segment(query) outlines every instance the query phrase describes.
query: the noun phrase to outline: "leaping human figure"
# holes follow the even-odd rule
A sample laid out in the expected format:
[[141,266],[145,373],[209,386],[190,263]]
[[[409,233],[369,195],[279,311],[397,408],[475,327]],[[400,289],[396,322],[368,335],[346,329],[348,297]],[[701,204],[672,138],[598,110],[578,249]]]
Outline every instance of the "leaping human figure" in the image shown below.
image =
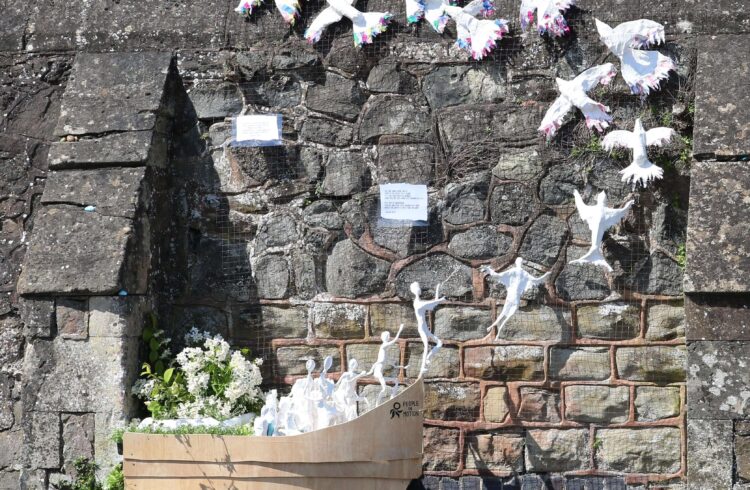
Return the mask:
[[538,129],[549,138],[553,137],[562,124],[564,117],[575,106],[585,115],[587,127],[594,128],[600,132],[607,128],[612,120],[608,107],[591,99],[587,93],[599,84],[607,85],[617,73],[615,66],[611,62],[587,69],[572,80],[566,81],[556,77],[556,81],[560,95],[552,104],[547,111]]
[[589,250],[585,255],[578,259],[570,261],[570,263],[590,263],[604,267],[609,273],[613,270],[602,255],[601,246],[604,233],[609,228],[620,222],[627,213],[634,202],[633,200],[628,201],[622,208],[610,208],[606,206],[607,202],[606,193],[603,191],[598,194],[595,205],[586,205],[583,200],[578,191],[574,190],[575,203],[579,214],[582,220],[586,222],[591,231],[591,246]]
[[522,268],[523,259],[519,256],[515,262],[514,266],[507,270],[499,273],[495,271],[489,266],[485,265],[480,267],[481,271],[486,274],[494,281],[506,287],[506,296],[504,305],[499,316],[487,329],[489,333],[496,325],[502,321],[497,331],[495,340],[499,340],[501,330],[507,322],[515,313],[519,307],[522,295],[528,290],[539,285],[544,283],[552,272],[548,272],[539,277],[534,277]]
[[[409,289],[414,296],[413,306],[417,323],[418,332],[423,344],[423,350],[422,361],[420,371],[420,376],[427,372],[427,369],[432,358],[442,347],[442,341],[429,330],[426,319],[426,312],[434,310],[437,306],[446,301],[446,297],[439,297],[440,283],[436,288],[434,300],[421,300],[421,288],[418,282],[412,282]],[[430,339],[437,344],[430,351],[429,346]]]
[[633,156],[632,163],[620,172],[622,176],[622,181],[631,183],[634,187],[639,183],[645,188],[651,180],[661,179],[663,175],[663,169],[649,161],[647,151],[647,146],[660,146],[669,141],[676,134],[673,129],[665,127],[653,128],[645,132],[640,119],[636,119],[633,131],[617,130],[609,133],[602,139],[602,147],[610,151],[616,147],[628,148],[633,150]]
[[630,88],[633,94],[639,94],[644,97],[648,95],[651,89],[658,89],[661,81],[668,78],[670,71],[675,70],[676,66],[672,59],[656,51],[642,50],[652,44],[658,44],[664,42],[665,38],[664,26],[651,20],[643,19],[622,23],[613,28],[595,18],[597,29],[601,39],[608,49],[620,59],[622,76]]

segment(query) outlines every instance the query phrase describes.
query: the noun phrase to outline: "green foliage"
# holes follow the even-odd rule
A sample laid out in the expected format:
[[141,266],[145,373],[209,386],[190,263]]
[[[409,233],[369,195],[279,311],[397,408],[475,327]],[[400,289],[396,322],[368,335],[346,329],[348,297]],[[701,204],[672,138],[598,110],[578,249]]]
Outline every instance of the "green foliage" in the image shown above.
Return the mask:
[[602,445],[603,443],[602,439],[596,438],[593,445],[594,450],[598,450]]
[[123,443],[123,435],[125,431],[126,433],[126,428],[118,428],[114,430],[110,436],[110,440],[116,444],[118,445]]
[[99,466],[95,462],[83,457],[79,457],[74,462],[74,466],[76,473],[76,479],[72,482],[61,482],[60,486],[60,490],[103,490],[102,485],[97,481],[95,473]]
[[[575,145],[571,151],[571,156],[575,159],[581,159],[599,156],[606,156],[608,153],[601,145],[601,139],[597,136],[592,136],[591,139],[586,142],[582,145]],[[612,159],[619,160],[623,159],[627,156],[626,153],[618,149],[613,149],[609,154]]]
[[686,264],[686,248],[685,244],[680,244],[677,251],[676,256],[677,261],[680,266],[680,267],[684,268]]
[[687,136],[681,137],[683,147],[680,153],[679,160],[685,167],[689,167],[692,157],[692,152],[693,142],[692,138]]
[[123,472],[122,463],[120,463],[113,468],[106,478],[105,487],[106,490],[124,490],[125,487],[124,482],[124,476]]
[[173,435],[206,434],[221,436],[226,435],[232,435],[249,436],[253,435],[253,427],[249,424],[231,427],[217,427],[195,426],[184,426],[173,429],[146,427],[148,428],[139,428],[135,427],[127,429],[127,432],[154,434]]

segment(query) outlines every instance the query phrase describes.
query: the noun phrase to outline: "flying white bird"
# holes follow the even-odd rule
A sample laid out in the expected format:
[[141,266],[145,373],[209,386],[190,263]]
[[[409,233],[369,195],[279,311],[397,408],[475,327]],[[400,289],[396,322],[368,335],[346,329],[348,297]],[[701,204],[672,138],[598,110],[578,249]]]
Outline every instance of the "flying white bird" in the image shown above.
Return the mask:
[[591,232],[591,246],[589,250],[585,255],[578,259],[570,261],[570,263],[590,263],[604,267],[609,273],[613,270],[602,255],[601,248],[603,236],[606,230],[618,223],[628,212],[634,201],[630,200],[620,209],[606,207],[607,202],[606,193],[603,191],[598,194],[595,205],[586,205],[583,200],[578,191],[574,190],[575,201],[578,212],[582,220],[586,222]]
[[553,103],[547,111],[538,130],[544,133],[548,139],[552,137],[560,127],[565,116],[574,106],[580,109],[586,118],[586,123],[589,128],[594,128],[601,132],[608,126],[612,119],[608,112],[608,107],[595,101],[588,97],[587,93],[599,84],[607,85],[616,74],[616,68],[611,62],[589,68],[569,82],[558,78],[556,80],[560,95]]
[[543,283],[549,277],[550,271],[539,277],[534,277],[522,268],[523,259],[518,256],[513,267],[501,273],[496,272],[488,266],[481,266],[480,271],[488,275],[490,279],[505,286],[506,288],[506,295],[505,302],[500,314],[493,324],[486,328],[488,332],[500,322],[502,321],[498,329],[495,340],[499,340],[501,330],[507,322],[515,313],[518,309],[521,299],[524,292]]
[[457,46],[468,51],[475,60],[481,60],[494,48],[498,39],[508,32],[507,21],[502,19],[486,20],[477,19],[476,15],[482,14],[484,16],[491,15],[494,11],[494,6],[491,0],[474,0],[462,8],[444,4],[444,12],[455,21],[457,26]]
[[329,6],[316,16],[306,31],[304,36],[307,41],[312,44],[318,41],[324,29],[334,23],[346,17],[352,21],[354,42],[355,46],[371,43],[374,37],[386,30],[392,16],[389,12],[361,12],[352,6],[354,0],[326,0]]
[[539,34],[549,33],[554,36],[562,36],[571,31],[562,13],[575,4],[575,0],[522,0],[520,11],[520,19],[522,30],[525,31],[533,20],[535,10],[537,18],[537,27]]
[[[298,0],[273,0],[284,21],[293,26],[299,16],[300,5]],[[262,0],[240,0],[239,5],[233,10],[240,14],[249,17],[255,8],[261,5]]]
[[651,89],[658,89],[660,81],[668,78],[670,71],[675,70],[676,66],[672,59],[656,51],[641,50],[651,44],[658,44],[664,42],[665,38],[664,27],[660,24],[650,20],[644,19],[622,23],[613,28],[595,18],[596,25],[601,39],[611,52],[621,60],[621,73],[633,94],[648,95]]
[[640,119],[636,119],[633,131],[617,130],[609,133],[602,139],[602,148],[610,151],[616,147],[628,148],[633,150],[633,156],[632,163],[620,172],[623,181],[632,183],[634,187],[639,183],[645,188],[651,180],[661,179],[663,175],[663,169],[649,161],[647,151],[647,146],[660,146],[667,142],[676,134],[673,129],[665,127],[653,128],[645,132]]

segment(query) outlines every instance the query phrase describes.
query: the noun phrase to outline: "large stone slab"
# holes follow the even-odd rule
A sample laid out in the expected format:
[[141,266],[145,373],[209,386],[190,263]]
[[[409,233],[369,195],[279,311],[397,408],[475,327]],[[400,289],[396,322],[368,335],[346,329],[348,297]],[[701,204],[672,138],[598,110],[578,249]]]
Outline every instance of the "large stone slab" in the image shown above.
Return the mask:
[[685,306],[685,316],[688,340],[750,340],[750,294],[734,294],[732,295],[690,295],[686,297]]
[[684,346],[645,346],[647,347],[620,348],[616,349],[616,362],[619,378],[635,381],[648,381],[662,384],[685,381],[687,354]]
[[[106,165],[138,166],[147,163],[154,138],[154,131],[131,131],[123,133],[115,133],[92,139],[84,139],[73,142],[57,142],[50,145],[49,158],[49,165],[51,169],[98,167]],[[153,162],[154,164],[163,166],[165,162]]]
[[736,162],[718,163],[696,162],[691,169],[690,211],[686,246],[687,260],[684,283],[686,293],[707,292],[741,292],[750,291],[750,277],[746,272],[750,267],[750,249],[744,245],[750,231],[750,162]]
[[172,59],[171,53],[78,53],[72,74],[64,95],[59,118],[55,131],[56,136],[71,135],[99,134],[112,131],[154,130]]
[[127,246],[134,234],[132,220],[123,217],[107,216],[94,212],[86,212],[80,207],[66,206],[44,207],[36,217],[34,229],[17,289],[23,294],[41,294],[46,293],[69,294],[116,294],[123,289],[131,293],[145,293],[145,269],[143,264],[139,267],[128,265],[128,255],[135,253]]
[[475,347],[464,349],[464,373],[467,377],[471,377],[488,380],[511,381],[521,380],[526,381],[538,381],[544,379],[544,348],[535,346],[511,345],[510,346],[484,347]]
[[[699,51],[696,80],[694,146],[694,155],[698,158],[716,158],[725,159],[750,154],[750,93],[747,89],[746,81],[750,74],[750,35],[721,35],[702,38]],[[699,185],[703,185],[704,181],[699,181]]]
[[750,414],[750,372],[742,366],[750,366],[750,342],[703,341],[695,341],[688,346],[688,409],[689,419],[744,419]]
[[123,168],[80,170],[60,171],[49,173],[42,197],[42,204],[72,204],[80,206],[95,206],[95,212],[107,216],[119,216],[133,219],[137,211],[146,172],[145,166],[138,168]]
[[526,453],[525,458],[527,471],[538,472],[585,470],[590,467],[589,457],[588,430],[560,430],[556,429],[542,430],[527,430],[525,441]]
[[606,429],[598,430],[596,436],[596,455],[597,467],[603,470],[631,473],[651,473],[670,474],[678,472],[681,467],[681,440],[680,429],[676,427],[665,427],[661,428],[635,429]]
[[326,283],[328,292],[337,296],[353,298],[377,294],[383,291],[390,268],[390,263],[370,255],[358,247],[350,240],[345,240],[336,244],[326,264]]
[[524,456],[524,439],[521,434],[505,433],[493,433],[491,434],[472,434],[467,437],[467,448],[466,465],[467,469],[475,469],[481,471],[491,471],[495,474],[509,475],[523,472]]
[[694,490],[731,488],[733,472],[732,442],[733,434],[731,421],[723,420],[698,420],[690,418],[687,422],[687,465],[688,489]]

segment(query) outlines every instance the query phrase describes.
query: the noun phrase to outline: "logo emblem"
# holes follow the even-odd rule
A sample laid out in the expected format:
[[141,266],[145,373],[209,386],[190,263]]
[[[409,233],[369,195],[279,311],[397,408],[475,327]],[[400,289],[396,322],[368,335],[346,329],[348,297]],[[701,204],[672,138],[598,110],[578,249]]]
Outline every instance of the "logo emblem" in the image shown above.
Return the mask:
[[390,409],[391,419],[395,417],[400,417],[400,416],[402,412],[401,408],[401,404],[398,402],[394,402],[394,403],[391,410]]

